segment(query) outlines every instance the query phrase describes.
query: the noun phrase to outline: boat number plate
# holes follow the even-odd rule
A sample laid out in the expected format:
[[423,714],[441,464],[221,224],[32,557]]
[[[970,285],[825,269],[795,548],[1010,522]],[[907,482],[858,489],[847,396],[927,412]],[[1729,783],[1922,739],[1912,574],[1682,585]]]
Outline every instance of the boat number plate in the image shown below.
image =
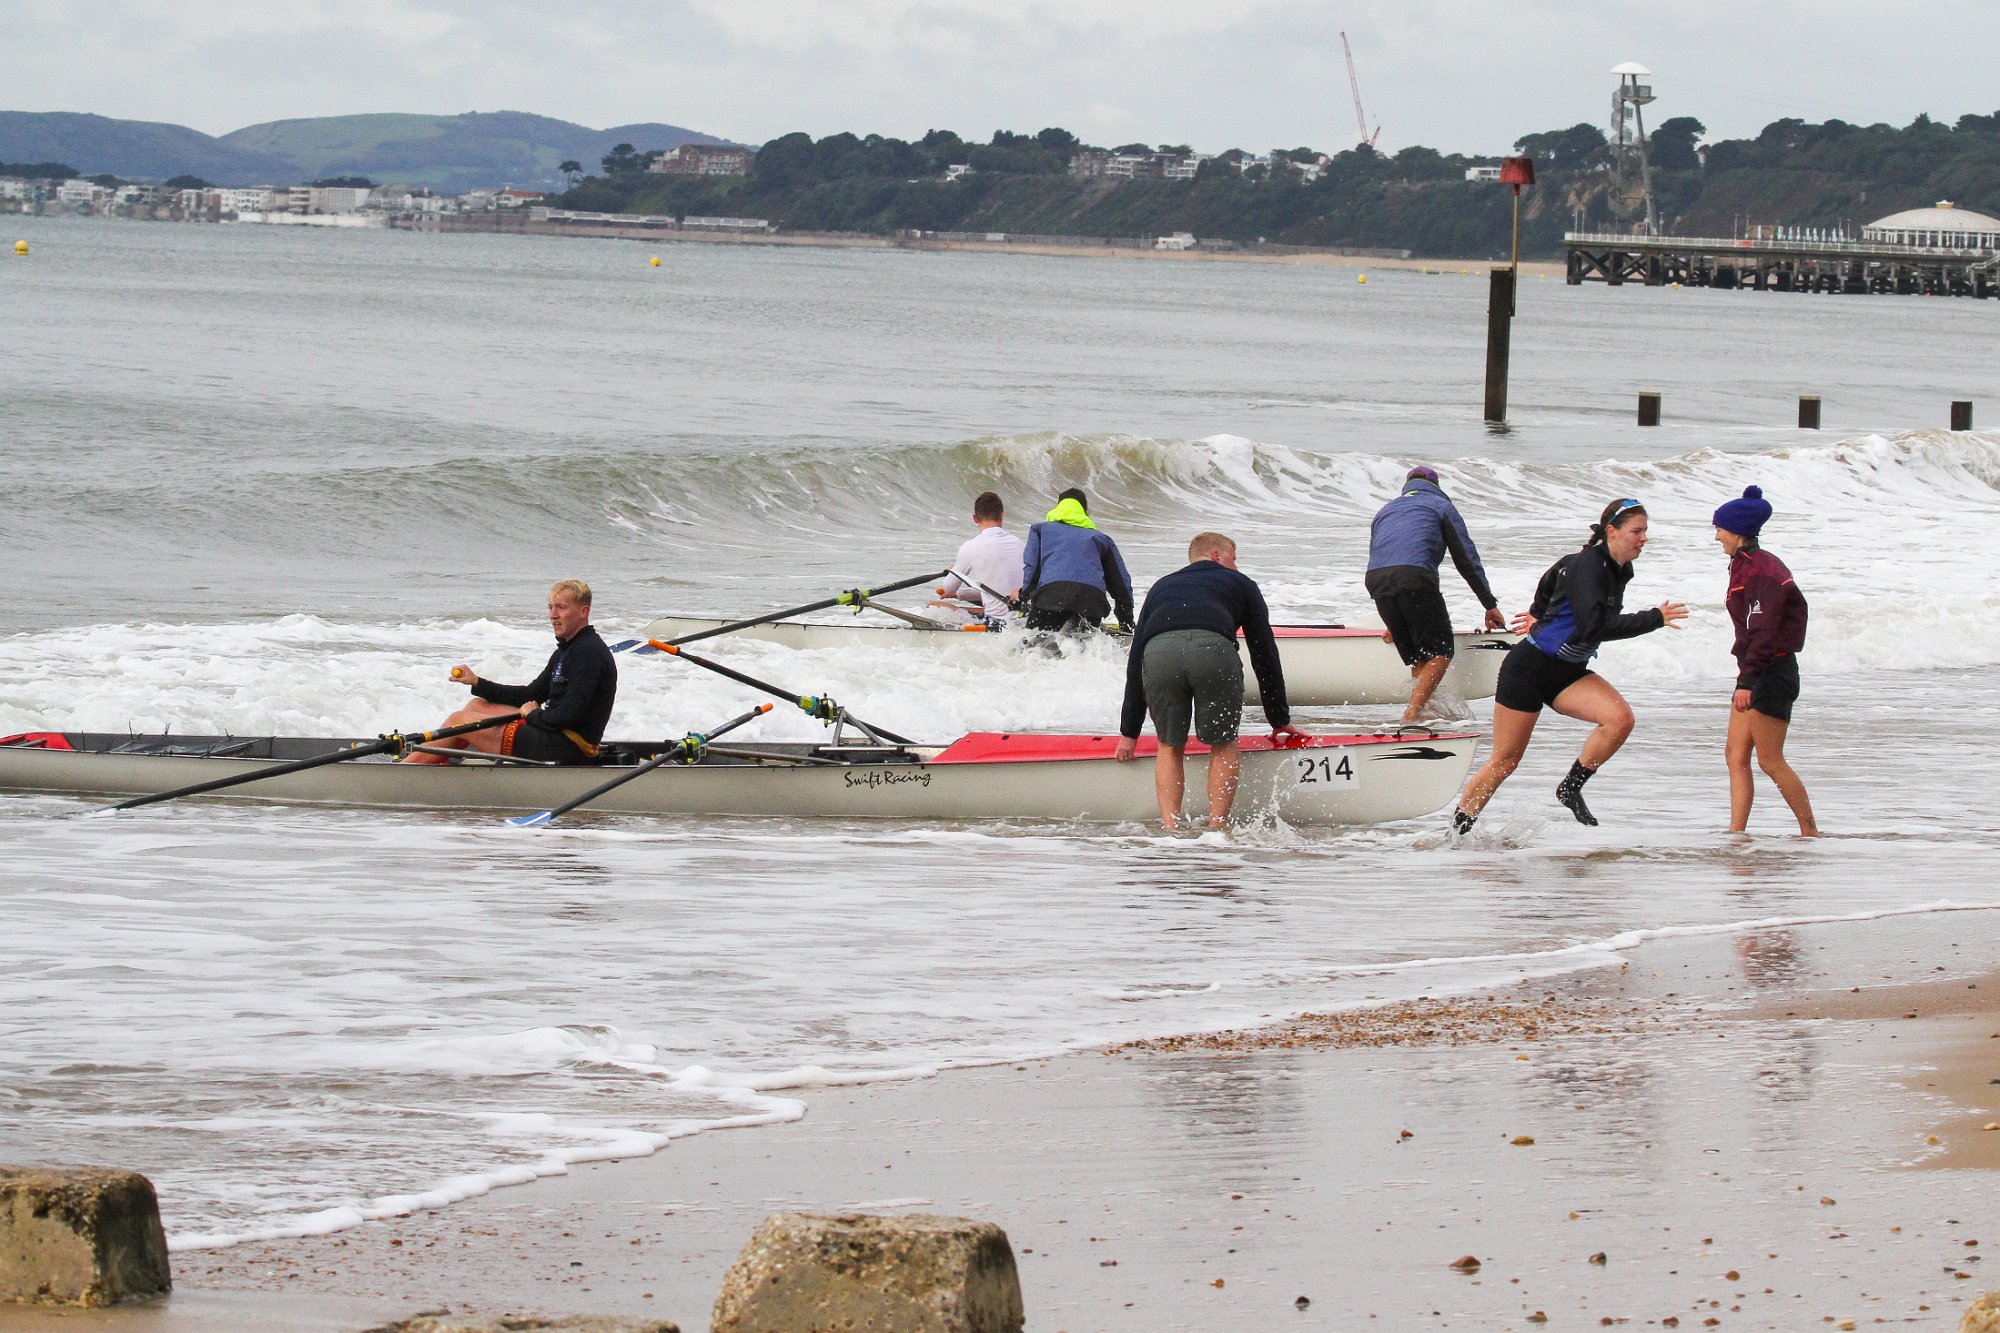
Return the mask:
[[1351,753],[1343,749],[1328,749],[1292,756],[1296,784],[1355,783],[1356,776]]

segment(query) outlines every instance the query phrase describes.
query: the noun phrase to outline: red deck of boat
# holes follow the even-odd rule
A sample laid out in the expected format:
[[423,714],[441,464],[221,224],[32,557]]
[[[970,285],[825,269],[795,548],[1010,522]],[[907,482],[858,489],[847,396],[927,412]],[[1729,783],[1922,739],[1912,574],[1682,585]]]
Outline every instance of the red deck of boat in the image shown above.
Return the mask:
[[[1106,759],[1113,756],[1118,738],[1114,735],[973,733],[961,737],[929,762],[936,764],[1030,762]],[[1245,752],[1410,743],[1467,738],[1469,733],[1414,734],[1399,736],[1377,734],[1314,735],[1282,745],[1276,745],[1268,735],[1246,734],[1240,738],[1240,749]],[[1158,755],[1158,738],[1148,735],[1137,740],[1136,758],[1149,758]],[[1190,737],[1185,753],[1196,755],[1208,754],[1208,747]]]

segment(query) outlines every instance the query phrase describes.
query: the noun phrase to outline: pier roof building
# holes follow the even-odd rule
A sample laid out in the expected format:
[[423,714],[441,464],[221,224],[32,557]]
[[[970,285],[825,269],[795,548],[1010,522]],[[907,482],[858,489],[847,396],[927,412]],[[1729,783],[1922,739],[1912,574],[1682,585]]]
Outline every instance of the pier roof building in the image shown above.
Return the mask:
[[1903,211],[1877,220],[1863,228],[1863,241],[1942,248],[2000,250],[2000,219],[1957,206],[1950,201],[1941,201],[1934,207]]

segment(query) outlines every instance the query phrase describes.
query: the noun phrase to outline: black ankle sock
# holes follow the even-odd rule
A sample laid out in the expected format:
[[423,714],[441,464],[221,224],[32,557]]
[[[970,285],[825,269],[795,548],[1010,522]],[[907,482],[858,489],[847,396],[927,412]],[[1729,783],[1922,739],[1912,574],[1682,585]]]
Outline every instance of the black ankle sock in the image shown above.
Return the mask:
[[1555,793],[1559,802],[1569,809],[1578,822],[1587,826],[1596,826],[1599,822],[1590,811],[1583,799],[1582,790],[1585,783],[1593,776],[1595,771],[1584,766],[1580,760],[1574,762],[1565,778],[1559,784]]
[[1467,814],[1461,809],[1454,809],[1452,819],[1453,833],[1460,835],[1466,834],[1473,828],[1477,821],[1477,816]]

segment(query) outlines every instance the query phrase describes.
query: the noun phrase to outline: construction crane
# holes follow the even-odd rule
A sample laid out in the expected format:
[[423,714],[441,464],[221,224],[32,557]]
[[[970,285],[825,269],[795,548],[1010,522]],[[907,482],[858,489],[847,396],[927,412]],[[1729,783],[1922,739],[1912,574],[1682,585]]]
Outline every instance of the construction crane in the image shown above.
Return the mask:
[[1372,149],[1380,132],[1379,121],[1373,133],[1369,130],[1360,92],[1353,55],[1346,34],[1342,30],[1340,37],[1344,51],[1360,136],[1360,143]]

